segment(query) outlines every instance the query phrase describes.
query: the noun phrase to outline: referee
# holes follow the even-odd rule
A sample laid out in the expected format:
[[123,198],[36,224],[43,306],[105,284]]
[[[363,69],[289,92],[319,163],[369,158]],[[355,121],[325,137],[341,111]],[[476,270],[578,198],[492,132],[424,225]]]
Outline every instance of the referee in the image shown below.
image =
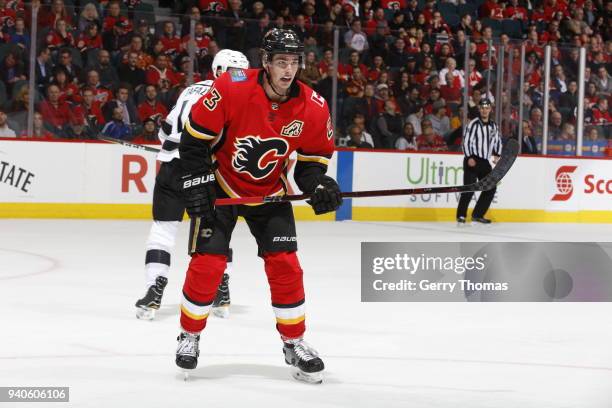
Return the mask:
[[[465,156],[463,161],[464,179],[464,184],[471,184],[483,178],[490,173],[492,169],[489,159],[492,155],[495,164],[501,155],[502,145],[501,138],[498,127],[490,118],[492,107],[489,99],[485,98],[479,101],[479,116],[469,122],[465,129],[463,140],[463,151]],[[496,189],[487,191],[482,191],[472,214],[472,221],[489,225],[492,221],[484,217],[494,197]],[[465,225],[468,206],[474,192],[461,193],[457,211],[457,222]]]

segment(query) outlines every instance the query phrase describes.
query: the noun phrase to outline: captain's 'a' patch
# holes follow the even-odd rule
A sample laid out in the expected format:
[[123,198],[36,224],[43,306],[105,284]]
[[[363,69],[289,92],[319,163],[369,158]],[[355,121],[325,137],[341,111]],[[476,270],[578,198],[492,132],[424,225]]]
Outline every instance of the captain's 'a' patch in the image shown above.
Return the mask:
[[234,82],[240,82],[245,81],[247,80],[247,76],[245,72],[241,69],[232,69],[230,72],[231,81]]

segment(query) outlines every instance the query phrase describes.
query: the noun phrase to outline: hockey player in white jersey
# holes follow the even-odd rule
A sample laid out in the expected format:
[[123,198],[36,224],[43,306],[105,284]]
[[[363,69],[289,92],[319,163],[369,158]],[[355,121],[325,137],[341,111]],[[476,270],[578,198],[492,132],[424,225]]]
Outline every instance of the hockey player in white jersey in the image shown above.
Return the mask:
[[[170,265],[171,251],[174,247],[179,222],[183,219],[184,209],[183,199],[177,185],[178,179],[181,173],[178,164],[179,153],[178,148],[183,127],[190,113],[192,107],[213,85],[212,79],[193,84],[182,92],[175,105],[162,124],[158,134],[162,146],[157,158],[162,163],[156,178],[153,196],[153,221],[146,245],[145,270],[145,296],[136,302],[136,315],[138,319],[152,320],[160,306]],[[214,78],[231,69],[246,69],[250,67],[247,59],[241,52],[225,49],[217,53],[212,64]],[[231,268],[232,256],[230,248],[227,267],[217,293],[212,310],[214,314],[220,317],[228,317],[230,304],[228,281]]]

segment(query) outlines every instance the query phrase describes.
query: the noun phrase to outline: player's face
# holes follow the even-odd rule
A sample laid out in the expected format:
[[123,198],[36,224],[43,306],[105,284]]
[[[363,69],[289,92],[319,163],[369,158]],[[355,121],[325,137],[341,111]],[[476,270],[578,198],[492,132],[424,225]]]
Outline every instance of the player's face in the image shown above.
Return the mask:
[[296,75],[299,68],[299,56],[288,54],[279,54],[274,56],[269,66],[270,78],[273,86],[278,89],[283,90],[288,90]]

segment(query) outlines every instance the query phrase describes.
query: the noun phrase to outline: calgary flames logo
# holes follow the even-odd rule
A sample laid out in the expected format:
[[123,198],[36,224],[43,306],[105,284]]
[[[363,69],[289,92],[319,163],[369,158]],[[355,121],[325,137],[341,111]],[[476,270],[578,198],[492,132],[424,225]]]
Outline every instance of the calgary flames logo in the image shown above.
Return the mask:
[[304,122],[297,120],[293,120],[292,122],[287,125],[282,127],[280,134],[283,136],[290,137],[297,137],[301,134],[303,127]]
[[233,156],[232,164],[234,169],[240,173],[247,173],[255,180],[260,180],[270,175],[276,167],[279,161],[283,160],[289,149],[289,145],[285,140],[278,138],[273,138],[263,139],[258,136],[248,136],[237,139],[234,143],[236,150]]

